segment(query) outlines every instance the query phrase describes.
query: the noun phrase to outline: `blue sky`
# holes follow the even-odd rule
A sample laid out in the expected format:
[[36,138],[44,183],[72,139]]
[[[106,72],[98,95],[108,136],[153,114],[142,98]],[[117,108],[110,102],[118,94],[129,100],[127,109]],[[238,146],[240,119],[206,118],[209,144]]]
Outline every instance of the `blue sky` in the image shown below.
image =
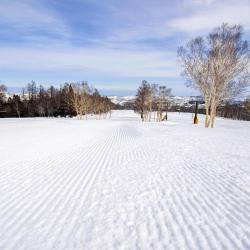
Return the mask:
[[134,94],[141,81],[145,79],[153,83],[164,84],[172,88],[175,95],[184,95],[197,94],[193,90],[185,87],[185,80],[181,77],[176,55],[177,47],[184,44],[193,37],[200,35],[206,35],[210,30],[224,22],[231,24],[243,24],[245,31],[245,38],[249,39],[250,35],[250,0],[221,0],[178,0],[174,1],[164,0],[130,0],[124,1],[114,0],[0,0],[0,80],[12,91],[24,86],[32,80],[45,86],[54,85],[58,86],[66,81],[70,82],[85,80],[99,89],[104,94],[110,95],[114,94],[123,95]]

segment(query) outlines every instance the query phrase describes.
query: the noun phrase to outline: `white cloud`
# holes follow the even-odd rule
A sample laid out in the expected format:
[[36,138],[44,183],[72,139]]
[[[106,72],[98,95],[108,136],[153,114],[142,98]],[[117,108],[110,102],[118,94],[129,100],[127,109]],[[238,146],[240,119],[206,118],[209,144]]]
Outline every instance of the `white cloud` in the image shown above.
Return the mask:
[[175,3],[170,3],[167,1],[158,0],[153,3],[147,0],[146,3],[141,5],[139,11],[137,6],[138,2],[130,4],[124,8],[118,4],[113,7],[109,17],[110,21],[110,28],[106,34],[101,39],[103,44],[110,47],[114,46],[118,47],[123,45],[128,46],[138,46],[137,41],[156,40],[162,40],[168,38],[176,38],[178,34],[187,39],[193,36],[206,34],[214,28],[219,26],[224,22],[231,24],[239,24],[243,25],[246,31],[250,31],[250,17],[249,19],[250,7],[249,0],[240,0],[236,1],[232,0],[185,0],[181,1],[179,6]]
[[209,5],[215,2],[215,0],[193,0],[193,3],[203,5]]
[[62,36],[66,36],[69,32],[69,30],[67,26],[63,20],[59,15],[59,14],[46,7],[41,5],[38,1],[23,1],[13,0],[9,1],[5,0],[1,0],[0,9],[0,17],[1,15],[0,23],[7,25],[7,27],[11,28],[11,32],[15,31],[20,32],[26,35],[33,34],[35,30],[35,32],[47,32],[59,34]]
[[250,20],[249,16],[250,10],[250,6],[249,1],[228,1],[223,3],[217,2],[211,3],[210,6],[202,6],[202,8],[195,9],[194,12],[185,16],[173,19],[167,23],[169,27],[173,30],[177,32],[186,32],[186,33],[190,32],[194,33],[199,32],[204,32],[212,29],[218,26],[222,23],[228,23],[232,25],[235,24],[239,24],[244,26],[245,30],[250,30]]
[[94,48],[83,49],[65,48],[63,50],[57,51],[49,49],[37,50],[38,49],[8,48],[0,48],[0,66],[2,70],[21,71],[57,71],[80,72],[88,72],[106,76],[133,77],[177,77],[179,73],[176,66],[176,53],[163,53],[152,51],[139,51],[106,49]]

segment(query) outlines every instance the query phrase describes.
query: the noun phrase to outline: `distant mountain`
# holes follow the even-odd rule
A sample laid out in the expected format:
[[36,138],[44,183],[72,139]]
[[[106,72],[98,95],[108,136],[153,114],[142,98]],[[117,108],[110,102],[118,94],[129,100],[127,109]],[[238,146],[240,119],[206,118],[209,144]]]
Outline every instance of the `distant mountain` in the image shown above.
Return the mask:
[[115,104],[123,105],[128,102],[132,102],[134,101],[136,97],[134,96],[109,96],[108,98]]
[[[171,104],[176,105],[185,106],[183,105],[189,104],[189,102],[199,101],[201,104],[203,101],[203,97],[201,96],[191,96],[187,97],[179,96],[171,96],[170,99]],[[136,96],[110,96],[108,97],[114,104],[118,104],[122,106],[127,103],[129,102],[133,102],[135,100]]]

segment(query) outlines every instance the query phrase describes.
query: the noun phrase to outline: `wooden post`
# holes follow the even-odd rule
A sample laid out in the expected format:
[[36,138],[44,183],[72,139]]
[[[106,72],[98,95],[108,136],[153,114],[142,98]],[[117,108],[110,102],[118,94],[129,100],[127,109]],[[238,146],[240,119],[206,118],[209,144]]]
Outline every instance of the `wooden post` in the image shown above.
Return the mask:
[[194,120],[194,124],[198,124],[199,123],[198,116],[198,101],[196,101],[195,112]]

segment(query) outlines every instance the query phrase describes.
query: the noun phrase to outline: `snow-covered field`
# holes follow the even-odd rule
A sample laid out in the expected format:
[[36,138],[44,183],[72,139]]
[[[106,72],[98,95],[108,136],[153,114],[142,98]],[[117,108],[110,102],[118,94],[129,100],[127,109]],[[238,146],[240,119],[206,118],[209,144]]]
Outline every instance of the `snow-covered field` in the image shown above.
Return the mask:
[[250,122],[246,122],[217,119],[215,129],[205,129],[203,124],[193,126],[191,114],[169,114],[169,121],[160,123],[142,123],[132,111],[115,111],[111,120],[42,119],[0,119],[0,249],[26,249],[84,249],[88,250],[137,249],[244,249],[250,250]]

